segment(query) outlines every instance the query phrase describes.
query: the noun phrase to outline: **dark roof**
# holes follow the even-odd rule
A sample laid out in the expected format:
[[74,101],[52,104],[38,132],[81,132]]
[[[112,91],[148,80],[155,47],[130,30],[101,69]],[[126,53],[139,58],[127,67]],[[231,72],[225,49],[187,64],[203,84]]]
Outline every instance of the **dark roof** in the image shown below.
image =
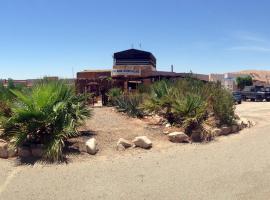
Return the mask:
[[114,53],[114,58],[117,59],[153,59],[151,60],[156,61],[156,59],[152,53],[150,52],[134,49],[130,49],[123,51]]

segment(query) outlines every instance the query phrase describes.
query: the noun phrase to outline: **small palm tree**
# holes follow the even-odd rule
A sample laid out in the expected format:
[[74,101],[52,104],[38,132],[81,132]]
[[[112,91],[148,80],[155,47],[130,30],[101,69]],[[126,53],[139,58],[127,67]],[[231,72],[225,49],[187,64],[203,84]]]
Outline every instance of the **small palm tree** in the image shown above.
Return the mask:
[[52,82],[45,81],[40,83],[33,88],[30,94],[25,94],[19,91],[13,90],[12,91],[16,98],[16,102],[13,104],[12,109],[13,115],[9,118],[9,122],[5,131],[14,146],[19,147],[26,144],[38,143],[39,144],[44,144],[44,158],[54,161],[61,161],[64,157],[63,152],[63,148],[65,144],[65,140],[71,137],[77,136],[79,133],[77,129],[84,121],[88,117],[90,116],[90,112],[85,104],[84,97],[76,96],[73,88],[60,81]]

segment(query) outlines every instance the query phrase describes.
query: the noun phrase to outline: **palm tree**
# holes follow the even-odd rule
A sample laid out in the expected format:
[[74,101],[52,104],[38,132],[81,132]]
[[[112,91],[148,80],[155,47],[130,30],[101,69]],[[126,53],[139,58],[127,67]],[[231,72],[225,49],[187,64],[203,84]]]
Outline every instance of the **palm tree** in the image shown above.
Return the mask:
[[63,152],[63,148],[65,145],[65,140],[71,137],[77,136],[79,133],[77,129],[84,121],[88,117],[90,116],[90,112],[85,104],[84,97],[75,95],[74,89],[61,81],[53,82],[44,81],[36,85],[29,94],[26,94],[15,90],[11,90],[16,97],[16,101],[12,106],[13,115],[9,118],[7,127],[5,131],[14,146],[19,147],[26,144],[44,144],[44,158],[53,161],[61,161],[64,157]]

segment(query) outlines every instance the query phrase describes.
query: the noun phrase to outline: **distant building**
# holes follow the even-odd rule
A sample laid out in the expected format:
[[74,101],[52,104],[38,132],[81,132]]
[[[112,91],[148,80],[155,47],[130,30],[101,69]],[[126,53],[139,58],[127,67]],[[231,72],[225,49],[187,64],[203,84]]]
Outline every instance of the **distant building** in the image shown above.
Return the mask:
[[237,77],[245,77],[249,75],[237,73],[226,73],[224,74],[210,74],[209,77],[209,81],[214,82],[219,82],[227,89],[231,91],[236,91],[238,89],[236,81]]
[[188,76],[192,76],[196,78],[200,79],[204,81],[208,81],[208,75],[199,74],[179,73],[173,72],[173,67],[171,67],[171,71],[157,71],[156,59],[154,55],[150,52],[134,49],[130,49],[114,53],[113,58],[113,66],[111,70],[87,70],[77,73],[76,87],[79,93],[88,92],[93,92],[97,94],[102,84],[104,85],[104,79],[108,78],[112,79],[116,86],[122,88],[127,91],[133,90],[138,88],[138,86],[142,84],[146,85],[162,79],[169,79],[182,78]]

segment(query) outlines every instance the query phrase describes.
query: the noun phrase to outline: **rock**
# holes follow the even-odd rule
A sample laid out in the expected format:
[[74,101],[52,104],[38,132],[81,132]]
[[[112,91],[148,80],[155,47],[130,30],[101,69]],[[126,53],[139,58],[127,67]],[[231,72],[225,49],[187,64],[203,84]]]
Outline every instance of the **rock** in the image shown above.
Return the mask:
[[43,153],[43,146],[41,145],[33,145],[35,146],[31,146],[31,148],[32,156],[37,157],[42,157]]
[[86,147],[87,153],[92,154],[90,155],[95,155],[98,151],[97,142],[95,138],[92,138],[86,141]]
[[117,143],[117,147],[118,145],[122,145],[124,148],[128,148],[132,146],[132,143],[125,139],[121,138],[120,138]]
[[164,126],[167,128],[171,127],[171,125],[172,124],[168,123]]
[[238,125],[232,125],[231,130],[232,133],[235,133],[239,131],[239,129]]
[[211,130],[212,135],[215,136],[220,136],[222,131],[220,130],[222,129],[217,128],[215,128]]
[[117,150],[120,151],[124,151],[126,148],[121,144],[117,144]]
[[31,156],[31,151],[29,147],[19,147],[18,150],[18,156],[21,157],[27,157]]
[[168,135],[169,133],[169,131],[163,131],[163,134]]
[[190,137],[193,142],[202,142],[203,141],[202,130],[200,128],[192,130],[191,136]]
[[81,152],[87,152],[86,142],[78,142],[78,150]]
[[5,140],[1,140],[0,138],[0,158],[8,158],[8,144]]
[[12,147],[8,147],[8,156],[9,158],[17,156],[18,151],[17,150],[16,148]]
[[152,147],[152,143],[151,140],[150,140],[145,136],[140,136],[138,137],[137,137],[132,141],[135,145],[136,147],[145,148],[143,149],[148,149]]
[[149,123],[149,124],[154,125],[162,125],[164,121],[164,118],[160,117],[162,116],[156,115],[151,116],[153,117],[149,117],[145,118],[148,119]]
[[226,127],[225,125],[221,127],[221,131],[220,135],[227,135],[231,133],[232,131],[231,127],[227,126]]
[[185,133],[181,132],[171,132],[173,133],[169,133],[168,136],[169,141],[176,143],[183,143],[190,142],[190,139]]
[[236,121],[237,126],[238,124],[239,129],[247,128],[248,127],[249,128],[255,125],[255,123],[245,118],[241,118],[237,120]]

